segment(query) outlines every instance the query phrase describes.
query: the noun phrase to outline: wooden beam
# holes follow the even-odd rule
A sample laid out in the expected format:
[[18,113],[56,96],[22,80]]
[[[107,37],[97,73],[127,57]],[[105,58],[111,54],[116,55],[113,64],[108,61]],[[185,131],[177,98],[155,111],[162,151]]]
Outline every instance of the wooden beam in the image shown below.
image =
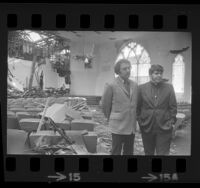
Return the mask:
[[35,71],[35,68],[37,56],[35,52],[35,50],[33,50],[33,61],[32,62],[31,73],[29,81],[29,89],[33,88],[32,87],[33,79]]

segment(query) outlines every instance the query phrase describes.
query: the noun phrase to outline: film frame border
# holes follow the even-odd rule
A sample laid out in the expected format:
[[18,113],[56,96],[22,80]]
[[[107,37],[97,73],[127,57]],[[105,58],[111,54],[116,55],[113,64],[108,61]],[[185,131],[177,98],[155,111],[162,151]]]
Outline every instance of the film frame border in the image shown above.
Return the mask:
[[[199,15],[198,9],[200,7],[196,5],[155,5],[117,5],[113,4],[97,5],[90,4],[84,5],[75,5],[71,4],[62,6],[58,5],[41,5],[35,4],[31,5],[23,4],[5,4],[0,9],[0,20],[1,33],[0,38],[3,45],[0,55],[2,63],[7,61],[7,32],[13,30],[27,29],[36,30],[70,30],[91,31],[95,30],[108,31],[167,31],[192,32],[192,46],[193,72],[195,70],[197,57],[198,34],[199,30],[195,23],[194,18]],[[194,146],[198,146],[195,140],[198,128],[192,127],[192,135],[191,156],[187,157],[183,156],[155,157],[147,156],[68,156],[41,156],[9,155],[5,154],[6,150],[6,122],[6,112],[4,112],[6,105],[6,100],[2,100],[6,95],[7,85],[5,84],[1,93],[1,112],[3,140],[3,150],[4,168],[5,181],[24,181],[25,178],[28,181],[36,181],[47,182],[47,172],[52,175],[59,171],[71,178],[71,182],[77,181],[84,182],[146,182],[148,181],[140,179],[149,173],[156,174],[154,173],[169,174],[166,179],[163,178],[161,182],[172,182],[172,175],[179,172],[178,182],[197,181],[200,168],[192,160],[198,161],[198,151],[196,151]],[[194,109],[197,109],[196,98],[199,91],[193,87],[192,98],[192,121],[199,116]],[[2,67],[1,72],[3,76],[2,82],[6,84],[6,66],[1,64]],[[192,75],[193,83],[198,83],[198,79]],[[98,180],[94,174],[101,176]],[[70,181],[66,177],[64,182]],[[116,177],[121,177],[121,179],[116,180]],[[43,12],[48,8],[49,12]],[[87,178],[89,174],[92,178]],[[80,175],[81,180],[77,180]],[[122,177],[122,172],[124,172],[124,176]],[[49,169],[45,169],[48,165]],[[20,167],[21,164],[24,168]],[[194,179],[189,179],[191,177]]]

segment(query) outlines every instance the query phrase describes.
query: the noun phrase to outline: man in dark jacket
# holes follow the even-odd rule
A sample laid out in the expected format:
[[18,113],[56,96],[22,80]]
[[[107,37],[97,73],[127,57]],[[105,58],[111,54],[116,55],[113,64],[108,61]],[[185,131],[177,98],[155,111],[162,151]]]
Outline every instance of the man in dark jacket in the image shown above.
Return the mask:
[[165,82],[163,78],[162,79],[164,68],[160,65],[152,65],[149,71],[149,75],[151,79],[150,82],[148,82],[139,86],[138,93],[137,114],[137,118],[141,131],[143,143],[144,147],[145,155],[154,155],[156,151],[156,155],[167,155],[169,154],[172,135],[173,126],[176,121],[177,108],[177,104],[174,90],[172,85]]

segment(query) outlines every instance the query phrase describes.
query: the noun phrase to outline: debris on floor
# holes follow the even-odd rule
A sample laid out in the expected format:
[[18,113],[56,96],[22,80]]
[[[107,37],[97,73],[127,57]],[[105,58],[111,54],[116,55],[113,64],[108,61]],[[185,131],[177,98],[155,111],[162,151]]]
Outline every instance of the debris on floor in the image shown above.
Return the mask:
[[[9,123],[8,127],[16,131],[19,129],[28,135],[25,150],[26,150],[25,154],[34,153],[38,154],[55,155],[110,155],[112,147],[112,137],[111,132],[108,126],[108,122],[102,113],[101,109],[98,105],[88,106],[86,98],[80,97],[58,97],[60,98],[50,97],[49,100],[49,105],[44,116],[47,118],[51,118],[57,127],[59,127],[60,133],[47,122],[43,122],[43,126],[39,132],[37,132],[38,125],[44,112],[44,108],[48,98],[28,98],[8,99],[7,106],[8,115],[7,118]],[[185,137],[186,133],[184,128],[190,126],[191,126],[191,113],[181,110],[177,116],[178,120],[176,126],[176,134],[172,141],[170,151],[170,155],[177,155],[179,145],[176,142],[176,137]],[[134,155],[144,155],[144,150],[140,131],[138,128],[136,131],[134,143]],[[66,142],[61,133],[68,135],[76,143],[70,144]],[[19,134],[16,133],[16,137],[12,138],[15,139],[17,144],[22,142],[17,142]],[[11,153],[10,147],[8,148]],[[28,144],[29,148],[27,149]]]

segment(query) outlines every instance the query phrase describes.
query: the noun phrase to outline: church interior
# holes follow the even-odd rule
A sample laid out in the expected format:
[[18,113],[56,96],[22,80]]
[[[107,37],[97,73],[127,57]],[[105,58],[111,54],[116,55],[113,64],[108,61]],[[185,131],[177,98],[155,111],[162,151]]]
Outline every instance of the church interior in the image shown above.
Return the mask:
[[[114,72],[114,66],[117,61],[123,58],[128,59],[131,63],[131,72],[130,79],[134,81],[139,85],[149,81],[149,69],[152,64],[160,64],[164,67],[163,77],[167,82],[173,85],[178,103],[177,128],[174,132],[170,155],[190,155],[191,143],[191,115],[192,93],[192,38],[191,33],[185,32],[161,32],[139,31],[36,31],[24,30],[22,31],[12,31],[8,37],[8,63],[7,105],[7,153],[14,154],[35,154],[39,153],[57,155],[89,154],[94,155],[101,155],[109,154],[111,147],[111,138],[108,126],[106,120],[101,111],[100,101],[106,84],[111,82],[116,76]],[[134,155],[144,155],[139,126],[137,130],[135,149]],[[63,143],[63,139],[67,142],[67,146]],[[73,145],[71,141],[76,141]],[[53,130],[58,132],[54,134]]]

